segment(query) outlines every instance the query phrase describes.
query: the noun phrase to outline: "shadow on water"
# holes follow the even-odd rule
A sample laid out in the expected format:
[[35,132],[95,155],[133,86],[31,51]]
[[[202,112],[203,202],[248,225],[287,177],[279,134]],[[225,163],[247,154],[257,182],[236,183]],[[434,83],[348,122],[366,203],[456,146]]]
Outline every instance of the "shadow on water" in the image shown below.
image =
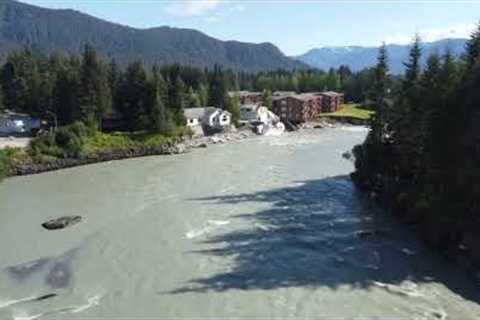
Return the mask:
[[348,176],[337,176],[323,179],[298,182],[294,186],[248,194],[231,195],[205,198],[194,200],[233,205],[246,202],[268,203],[270,208],[234,217],[249,222],[250,227],[211,237],[199,243],[214,249],[196,251],[191,253],[228,258],[232,263],[230,270],[211,276],[192,280],[170,293],[224,291],[232,289],[251,290],[258,289],[265,290],[294,287],[327,287],[335,289],[344,284],[356,288],[366,288],[376,285],[386,287],[398,285],[407,280],[417,283],[438,282],[467,299],[480,302],[479,292],[470,278],[439,256],[429,251],[416,241],[416,234],[404,225],[400,225],[367,199],[354,188]]
[[66,288],[71,284],[73,275],[72,270],[72,262],[78,250],[79,249],[73,249],[55,257],[47,257],[5,268],[5,270],[12,278],[21,283],[32,279],[39,275],[44,276],[44,283],[53,289],[61,289]]

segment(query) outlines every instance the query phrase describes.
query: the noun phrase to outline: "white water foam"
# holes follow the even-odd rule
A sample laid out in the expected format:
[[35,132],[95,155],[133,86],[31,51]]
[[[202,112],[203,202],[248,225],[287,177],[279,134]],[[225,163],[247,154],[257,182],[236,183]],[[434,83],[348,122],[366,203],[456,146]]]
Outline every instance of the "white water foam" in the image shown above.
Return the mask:
[[87,304],[80,306],[77,307],[70,312],[75,313],[79,313],[84,311],[94,306],[100,305],[99,304],[99,303],[102,297],[101,295],[95,295],[95,296],[87,298]]
[[37,297],[31,296],[33,297],[28,297],[19,299],[15,299],[4,301],[0,300],[0,309],[3,308],[10,307],[8,306],[14,305],[20,303],[31,301],[35,299]]
[[368,127],[362,126],[343,126],[339,128],[340,130],[352,132],[368,132],[370,129]]
[[206,224],[202,228],[195,230],[188,231],[185,235],[186,239],[191,239],[196,238],[209,233],[222,226],[224,226],[230,224],[230,220],[208,220]]
[[102,296],[100,295],[95,295],[87,298],[87,303],[83,305],[66,307],[40,313],[31,315],[22,314],[22,313],[13,317],[14,320],[33,320],[38,319],[45,316],[54,314],[73,313],[79,313],[84,311],[94,306],[98,306]]
[[387,291],[392,293],[406,296],[411,297],[424,297],[425,295],[417,289],[417,285],[415,283],[411,282],[406,282],[401,285],[394,285],[376,281],[373,281],[373,284],[378,287],[383,288]]

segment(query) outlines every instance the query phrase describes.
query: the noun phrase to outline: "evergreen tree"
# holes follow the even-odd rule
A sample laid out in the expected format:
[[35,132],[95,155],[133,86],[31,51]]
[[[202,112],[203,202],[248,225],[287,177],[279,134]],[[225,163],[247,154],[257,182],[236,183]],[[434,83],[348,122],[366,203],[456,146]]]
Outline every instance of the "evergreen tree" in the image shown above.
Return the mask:
[[80,76],[79,74],[80,70],[75,70],[74,66],[68,65],[59,69],[56,78],[56,80],[53,92],[53,106],[52,111],[57,120],[60,125],[66,125],[71,124],[77,121],[81,118],[81,112],[78,98],[79,94],[78,92],[80,84]]
[[186,107],[189,108],[196,108],[201,107],[201,104],[199,96],[197,93],[195,93],[192,87],[189,87],[189,88],[186,95]]
[[147,102],[146,102],[148,86],[148,81],[146,72],[141,62],[137,61],[129,65],[126,70],[124,75],[120,81],[117,97],[117,102],[119,110],[123,115],[126,121],[128,130],[132,131],[145,129],[147,125],[145,122],[147,121]]
[[240,98],[238,94],[234,94],[234,95],[228,98],[228,102],[226,108],[227,111],[231,113],[232,117],[232,122],[237,126],[240,119]]
[[4,108],[3,101],[3,95],[2,90],[0,85],[0,110],[1,112]]
[[186,105],[186,92],[185,85],[181,78],[178,75],[175,79],[170,79],[169,86],[168,94],[169,100],[169,109],[172,115],[174,123],[179,126],[185,125],[186,121],[184,115],[184,109]]
[[479,58],[480,54],[480,22],[477,26],[477,28],[472,34],[468,42],[467,41],[466,52],[467,68],[472,69],[476,63],[478,63]]
[[89,45],[85,45],[82,62],[80,89],[80,94],[79,98],[82,117],[84,121],[97,126],[101,125],[101,118],[104,113],[110,109],[112,100],[109,86],[107,73],[98,57],[95,49]]
[[269,90],[267,89],[263,91],[262,102],[263,100],[263,105],[267,107],[270,111],[272,109],[273,105],[272,92]]
[[403,82],[403,91],[406,96],[408,103],[415,105],[418,100],[418,95],[419,83],[421,72],[421,64],[420,59],[422,54],[421,45],[421,40],[419,36],[420,35],[416,35],[409,54],[409,60],[403,64],[406,66],[405,78]]
[[389,78],[388,59],[386,47],[384,43],[380,48],[376,66],[375,69],[375,76],[373,85],[373,89],[371,92],[370,97],[374,105],[375,114],[371,122],[371,134],[373,141],[373,143],[378,145],[382,143],[385,136],[388,123],[388,113],[386,100],[388,95],[389,87]]
[[198,94],[200,105],[201,107],[205,107],[208,105],[209,95],[208,91],[208,87],[202,83],[199,86],[198,90]]
[[145,121],[147,124],[147,129],[152,132],[164,134],[168,134],[171,133],[174,127],[173,123],[172,123],[167,109],[162,98],[160,93],[161,89],[158,84],[159,78],[154,78],[148,85],[148,99],[146,102],[146,117]]
[[227,85],[224,73],[221,67],[216,65],[210,78],[209,89],[209,105],[219,108],[224,109],[226,105],[227,101]]

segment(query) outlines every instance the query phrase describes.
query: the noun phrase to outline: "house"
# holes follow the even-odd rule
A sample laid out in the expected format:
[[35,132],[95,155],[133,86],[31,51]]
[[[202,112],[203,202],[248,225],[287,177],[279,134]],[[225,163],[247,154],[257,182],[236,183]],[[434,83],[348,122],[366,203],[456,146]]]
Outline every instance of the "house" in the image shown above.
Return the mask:
[[326,113],[339,111],[338,110],[340,109],[344,102],[344,95],[336,92],[330,91],[326,92],[317,93],[323,97],[322,112]]
[[240,121],[243,122],[253,122],[257,121],[266,123],[268,120],[269,115],[268,114],[268,109],[267,107],[256,104],[245,104],[240,106]]
[[202,124],[202,120],[204,117],[206,112],[206,108],[186,108],[188,109],[184,109],[184,115],[186,119],[186,125],[189,127],[193,127],[198,126]]
[[192,127],[203,126],[207,126],[211,128],[217,129],[221,129],[231,124],[231,115],[228,111],[221,109],[213,107],[207,107],[205,108],[190,108],[184,109],[184,115],[187,122],[187,126]]
[[217,108],[212,108],[215,109],[211,112],[207,113],[206,120],[205,124],[212,128],[217,129],[223,129],[231,124],[231,113],[225,110]]
[[7,110],[3,112],[0,112],[0,135],[23,134],[31,134],[41,129],[42,124],[40,119],[26,114],[18,113]]
[[303,93],[294,95],[278,96],[273,98],[273,104],[272,111],[279,116],[282,121],[287,121],[293,123],[300,123],[313,120],[322,112],[323,96],[311,93]]

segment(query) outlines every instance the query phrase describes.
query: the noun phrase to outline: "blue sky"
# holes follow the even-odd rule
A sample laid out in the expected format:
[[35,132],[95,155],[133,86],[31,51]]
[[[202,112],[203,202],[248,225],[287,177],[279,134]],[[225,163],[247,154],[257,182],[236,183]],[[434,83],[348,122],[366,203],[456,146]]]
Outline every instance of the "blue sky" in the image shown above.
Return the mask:
[[258,43],[263,42],[270,42],[276,45],[285,53],[289,55],[301,54],[313,47],[354,45],[375,46],[384,41],[388,43],[408,43],[417,31],[426,42],[448,37],[466,37],[480,20],[480,1],[405,1],[401,0],[383,1],[371,1],[271,0],[192,0],[188,1],[136,0],[20,0],[23,2],[49,8],[71,8],[114,22],[139,28],[146,28],[166,25],[176,27],[197,29],[211,36],[224,40],[235,40]]

